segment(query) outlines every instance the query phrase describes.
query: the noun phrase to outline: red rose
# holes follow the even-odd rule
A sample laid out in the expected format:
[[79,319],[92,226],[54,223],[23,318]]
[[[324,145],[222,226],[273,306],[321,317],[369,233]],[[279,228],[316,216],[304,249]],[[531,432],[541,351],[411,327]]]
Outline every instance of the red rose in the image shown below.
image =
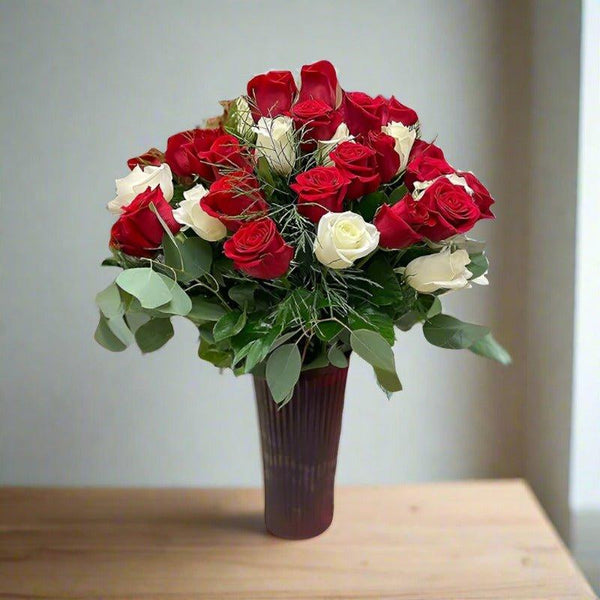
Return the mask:
[[194,129],[175,134],[168,139],[165,155],[165,159],[171,168],[174,174],[180,177],[187,177],[198,174],[206,169],[206,165],[203,164],[202,159],[203,155],[208,151],[215,140],[224,133],[221,129]]
[[302,148],[306,151],[314,149],[316,140],[328,140],[333,137],[337,128],[342,121],[342,115],[337,111],[323,101],[309,99],[296,103],[292,108],[291,113],[296,129],[302,128]]
[[252,168],[247,158],[243,153],[243,149],[236,137],[232,135],[221,135],[214,140],[209,150],[198,154],[200,170],[198,172],[199,176],[209,181],[214,181],[220,178],[225,173],[235,170],[240,170],[251,172]]
[[269,209],[258,181],[255,177],[244,171],[234,171],[223,176],[211,185],[208,193],[200,201],[202,207],[206,213],[222,221],[228,229],[235,231],[245,222],[252,218],[256,218]]
[[387,122],[399,122],[407,126],[415,125],[418,121],[418,115],[414,110],[402,104],[393,96],[387,101]]
[[329,155],[334,164],[350,178],[351,182],[348,189],[347,194],[347,199],[354,199],[374,191],[378,188],[381,182],[377,160],[377,156],[375,150],[361,144],[352,142],[342,142]]
[[151,148],[144,154],[131,158],[126,162],[131,171],[137,166],[143,169],[146,166],[159,166],[165,162],[165,156],[163,152],[155,148]]
[[318,100],[325,103],[332,108],[336,108],[339,105],[338,96],[341,97],[341,91],[339,85],[335,68],[329,61],[323,60],[312,64],[303,66],[301,70],[301,85],[299,99],[300,103],[307,100]]
[[163,227],[156,214],[151,210],[150,205],[154,206],[157,212],[173,234],[177,233],[181,226],[174,219],[171,207],[166,201],[159,185],[154,190],[148,189],[136,196],[130,204],[124,207],[121,215],[111,230],[111,237],[109,245],[131,256],[144,257],[153,257],[161,243],[164,233]]
[[223,246],[224,254],[233,261],[235,268],[253,277],[261,279],[274,279],[283,275],[288,269],[294,254],[294,249],[285,242],[277,230],[275,222],[266,217],[242,225]]
[[345,121],[351,134],[356,135],[366,135],[369,131],[376,130],[380,130],[381,126],[387,122],[387,100],[381,96],[374,98],[362,92],[350,92],[345,94],[345,99],[344,103],[345,111]]
[[428,186],[418,201],[427,210],[433,218],[432,222],[427,224],[427,230],[422,232],[425,237],[435,242],[440,241],[457,234],[464,233],[472,228],[478,220],[482,218],[481,212],[473,198],[463,186],[453,184],[445,177],[441,177]]
[[297,88],[291,71],[269,71],[268,73],[257,75],[248,82],[247,87],[247,93],[249,97],[253,116],[256,122],[261,116],[272,117],[289,113],[290,108],[297,93]]
[[428,210],[422,203],[413,199],[411,195],[407,194],[402,199],[392,206],[386,204],[382,205],[375,216],[374,223],[380,233],[380,243],[381,247],[397,249],[405,248],[421,241],[423,237],[420,230],[434,224],[435,222]]
[[382,132],[371,131],[367,136],[367,145],[375,151],[378,168],[382,183],[388,183],[398,173],[400,165],[400,157],[395,148],[395,142],[394,138]]
[[494,201],[489,192],[481,182],[470,172],[458,172],[457,174],[464,178],[469,186],[474,192],[473,198],[479,209],[483,218],[495,218],[493,213],[491,212],[490,207],[494,202]]
[[328,212],[342,212],[344,199],[351,179],[335,166],[323,167],[316,167],[298,175],[295,182],[289,187],[298,194],[298,211],[316,224],[322,216]]
[[415,181],[423,182],[432,180],[442,175],[451,174],[454,170],[445,159],[442,150],[433,144],[429,144],[420,140],[416,140],[412,147],[404,178],[404,182],[409,189],[413,189]]

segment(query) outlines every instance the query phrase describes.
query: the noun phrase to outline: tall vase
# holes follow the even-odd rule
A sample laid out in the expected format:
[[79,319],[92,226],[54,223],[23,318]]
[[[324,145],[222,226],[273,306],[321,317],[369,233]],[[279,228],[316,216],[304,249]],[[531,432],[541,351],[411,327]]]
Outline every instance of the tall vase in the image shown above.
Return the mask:
[[302,373],[289,402],[281,408],[273,401],[265,378],[255,376],[254,381],[258,412],[263,462],[265,506],[265,522],[267,530],[276,536],[289,539],[303,539],[317,536],[328,528],[332,521],[334,501],[334,484],[348,367],[342,369],[331,366],[310,370]]

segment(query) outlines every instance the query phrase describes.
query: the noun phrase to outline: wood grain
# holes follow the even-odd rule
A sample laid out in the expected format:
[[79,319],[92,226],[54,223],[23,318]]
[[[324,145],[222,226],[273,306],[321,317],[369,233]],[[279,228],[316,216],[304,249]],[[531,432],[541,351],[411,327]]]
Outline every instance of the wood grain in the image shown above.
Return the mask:
[[262,501],[260,490],[142,489],[0,489],[0,598],[60,600],[69,599],[151,600],[232,599],[272,600],[335,599],[461,599],[590,599],[594,597],[527,487],[521,480],[337,489],[334,525],[317,539],[295,542],[279,540],[263,532]]

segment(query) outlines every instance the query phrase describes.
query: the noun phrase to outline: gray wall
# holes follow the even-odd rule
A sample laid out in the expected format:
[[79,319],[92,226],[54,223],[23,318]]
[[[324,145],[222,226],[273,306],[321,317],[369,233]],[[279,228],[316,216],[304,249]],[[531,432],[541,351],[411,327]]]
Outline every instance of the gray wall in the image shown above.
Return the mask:
[[142,358],[135,349],[110,355],[91,340],[97,317],[93,297],[115,274],[97,265],[106,254],[110,217],[103,207],[113,194],[113,180],[126,173],[125,159],[152,146],[164,147],[167,136],[218,112],[217,100],[238,95],[251,75],[272,68],[291,68],[326,57],[337,65],[344,88],[392,94],[418,110],[427,138],[436,136],[453,164],[475,171],[497,196],[497,222],[478,225],[477,236],[489,240],[491,286],[458,293],[448,300],[448,310],[463,318],[490,324],[515,356],[515,365],[508,370],[467,354],[429,347],[418,330],[402,336],[395,352],[406,390],[388,402],[378,391],[368,367],[355,358],[350,371],[338,481],[360,483],[520,475],[523,471],[522,411],[525,394],[526,238],[529,220],[526,196],[529,142],[530,15],[526,3],[453,1],[405,2],[239,2],[1,2],[2,115],[1,322],[2,346],[2,397],[0,409],[0,484],[141,484],[256,485],[260,483],[258,440],[250,379],[220,374],[196,357],[196,334],[190,322],[176,324],[176,337],[161,352]]

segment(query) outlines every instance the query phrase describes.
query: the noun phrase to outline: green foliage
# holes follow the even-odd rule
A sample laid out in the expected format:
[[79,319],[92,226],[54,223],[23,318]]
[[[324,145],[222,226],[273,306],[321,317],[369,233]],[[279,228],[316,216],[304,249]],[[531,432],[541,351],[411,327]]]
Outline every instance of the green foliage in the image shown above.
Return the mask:
[[367,222],[371,222],[380,206],[385,203],[389,203],[389,199],[385,192],[377,191],[366,195],[360,199],[360,201],[354,203],[352,210],[362,216]]
[[173,269],[178,281],[186,283],[199,278],[209,273],[212,261],[212,250],[210,244],[204,240],[198,237],[186,237],[181,234],[175,238],[170,233],[164,235],[162,244],[163,246],[165,264]]
[[302,365],[302,361],[298,347],[294,344],[284,344],[275,350],[270,356],[266,365],[266,379],[272,396],[275,402],[282,405],[290,400],[294,388],[299,378]]
[[216,343],[236,335],[238,333],[242,330],[246,322],[246,313],[238,310],[229,312],[219,319],[215,324],[213,330],[213,335]]
[[94,339],[102,346],[107,349],[114,352],[119,352],[125,350],[129,345],[120,340],[118,336],[114,334],[105,316],[101,314],[99,320],[99,322],[94,335]]
[[378,382],[382,388],[388,392],[400,391],[402,388],[396,372],[394,357],[391,345],[378,333],[370,330],[363,329],[361,330],[353,331],[350,337],[350,343],[353,350],[362,358],[373,366]]
[[122,271],[116,279],[116,284],[124,291],[138,299],[142,307],[150,309],[156,308],[171,301],[172,297],[170,290],[158,273],[149,268],[133,268]]
[[200,296],[195,296],[191,298],[191,308],[186,317],[196,324],[199,325],[208,321],[217,321],[227,313],[226,309],[217,300],[210,300]]
[[408,188],[403,184],[391,191],[389,198],[389,204],[393,205],[403,198],[408,192]]
[[465,349],[469,348],[484,337],[489,334],[489,329],[482,326],[463,322],[453,317],[443,314],[439,314],[425,321],[423,328],[425,337],[429,343],[443,348],[454,349]]
[[494,338],[491,333],[488,333],[468,348],[470,351],[481,356],[489,358],[498,362],[504,365],[508,365],[512,363],[512,359],[510,355]]
[[135,339],[138,346],[143,353],[147,353],[152,352],[160,348],[165,344],[173,337],[174,333],[173,327],[169,318],[162,318],[160,319],[152,319],[139,327],[135,334]]
[[483,252],[471,255],[470,256],[471,262],[467,265],[467,269],[472,273],[472,280],[484,274],[488,271],[489,264],[487,258]]

